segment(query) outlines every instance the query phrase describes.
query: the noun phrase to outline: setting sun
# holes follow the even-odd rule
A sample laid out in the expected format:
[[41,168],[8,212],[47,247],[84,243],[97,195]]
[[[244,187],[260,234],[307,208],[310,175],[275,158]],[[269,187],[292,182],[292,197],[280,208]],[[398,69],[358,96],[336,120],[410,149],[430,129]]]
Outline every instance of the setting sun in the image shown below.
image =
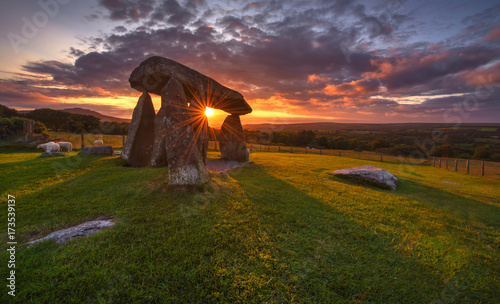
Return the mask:
[[214,115],[214,109],[210,108],[211,107],[206,107],[205,114],[207,117],[212,117],[210,116]]

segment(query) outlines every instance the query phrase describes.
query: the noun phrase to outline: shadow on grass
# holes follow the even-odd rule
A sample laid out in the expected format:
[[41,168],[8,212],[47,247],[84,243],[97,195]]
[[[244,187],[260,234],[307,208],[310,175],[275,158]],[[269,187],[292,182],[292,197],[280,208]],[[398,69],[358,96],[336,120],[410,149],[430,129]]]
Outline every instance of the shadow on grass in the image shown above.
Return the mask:
[[430,301],[439,296],[442,284],[435,271],[410,255],[403,255],[400,250],[395,250],[397,235],[373,232],[365,226],[351,220],[340,212],[300,190],[293,185],[271,176],[262,167],[254,166],[245,173],[233,176],[251,204],[248,208],[254,213],[263,235],[267,236],[271,255],[283,288],[287,291],[289,299],[297,298],[305,301],[322,302],[364,301],[381,303],[412,302],[421,302]]

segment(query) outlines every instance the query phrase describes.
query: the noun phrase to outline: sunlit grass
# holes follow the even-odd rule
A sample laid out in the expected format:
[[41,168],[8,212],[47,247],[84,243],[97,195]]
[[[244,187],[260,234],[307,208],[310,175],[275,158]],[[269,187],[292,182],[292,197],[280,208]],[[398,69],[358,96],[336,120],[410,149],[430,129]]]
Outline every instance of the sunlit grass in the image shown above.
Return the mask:
[[[211,192],[196,193],[172,192],[167,191],[168,168],[127,168],[119,157],[80,157],[73,153],[71,157],[56,159],[36,159],[39,153],[0,153],[1,195],[11,194],[17,197],[17,235],[21,243],[102,215],[112,215],[117,223],[113,229],[59,246],[48,241],[28,248],[21,244],[17,252],[17,300],[21,303],[35,302],[66,303],[99,302],[125,303],[142,302],[177,303],[429,303],[434,300],[453,299],[453,303],[493,303],[499,298],[500,180],[468,175],[425,166],[410,166],[320,155],[299,155],[287,153],[251,153],[250,157],[256,164],[230,171],[228,177],[219,173],[211,176],[214,188]],[[384,168],[397,175],[401,182],[399,189],[394,192],[356,184],[331,176],[332,170],[369,164]],[[10,301],[3,287],[0,303]],[[5,261],[8,255],[2,243],[0,258]],[[209,152],[209,159],[217,158],[218,152]],[[6,212],[0,214],[0,222],[6,222]],[[3,276],[6,267],[0,267]]]

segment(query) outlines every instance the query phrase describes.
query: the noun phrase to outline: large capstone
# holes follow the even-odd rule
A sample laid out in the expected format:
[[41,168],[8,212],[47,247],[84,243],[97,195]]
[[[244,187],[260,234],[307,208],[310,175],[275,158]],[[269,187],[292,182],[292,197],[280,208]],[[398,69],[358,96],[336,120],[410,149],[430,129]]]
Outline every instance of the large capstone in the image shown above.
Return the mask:
[[204,163],[204,159],[200,152],[198,144],[199,138],[199,133],[195,128],[197,127],[194,121],[196,121],[197,111],[193,111],[188,103],[181,83],[172,77],[161,91],[162,103],[165,107],[165,121],[168,131],[166,135],[167,149],[167,156],[169,171],[169,176],[170,186],[200,186],[209,182],[209,177]]
[[154,93],[160,95],[163,88],[171,78],[181,83],[183,92],[191,104],[197,104],[198,108],[202,108],[209,107],[222,110],[232,114],[237,114],[241,115],[251,113],[252,109],[247,103],[241,94],[222,85],[216,81],[186,66],[166,58],[155,56],[142,62],[132,73],[129,79],[131,87],[139,91]]
[[236,161],[241,162],[247,161],[249,156],[249,152],[246,145],[243,129],[239,115],[232,114],[226,118],[224,122],[221,127],[220,138],[220,148],[221,156],[223,159]]
[[359,182],[367,183],[385,189],[396,190],[398,183],[398,179],[394,175],[387,171],[373,166],[360,166],[362,167],[357,167],[338,170],[332,172],[332,174],[342,178],[351,180]]
[[133,167],[142,167],[149,166],[151,161],[151,154],[153,149],[154,135],[154,126],[155,110],[150,96],[148,93],[144,92],[140,98],[134,110],[132,120],[129,127],[126,143],[122,151],[121,156],[124,159]]

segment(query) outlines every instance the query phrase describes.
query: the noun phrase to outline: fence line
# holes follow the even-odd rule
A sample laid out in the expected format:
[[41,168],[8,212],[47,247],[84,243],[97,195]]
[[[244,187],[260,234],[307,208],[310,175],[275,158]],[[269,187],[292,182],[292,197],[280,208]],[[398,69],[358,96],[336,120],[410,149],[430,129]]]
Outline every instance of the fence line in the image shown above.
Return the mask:
[[[477,175],[484,176],[500,177],[500,163],[484,161],[448,158],[441,158],[435,157],[428,159],[420,159],[400,156],[396,156],[366,151],[360,152],[349,150],[338,150],[322,149],[295,147],[272,145],[267,145],[247,143],[247,147],[250,151],[259,152],[287,152],[297,154],[303,154],[324,155],[362,159],[383,162],[401,163],[415,165],[422,165],[438,167],[445,169]],[[218,143],[215,141],[209,141],[209,149],[218,150]]]
[[[115,135],[99,134],[87,133],[83,134],[67,133],[57,133],[52,135],[50,139],[60,141],[67,141],[72,143],[73,149],[82,149],[82,143],[86,147],[92,147],[95,140],[103,140],[103,145],[111,145],[115,149],[123,148],[127,135]],[[81,141],[83,137],[83,142]]]
[[[247,143],[247,147],[250,151],[265,152],[287,152],[297,154],[325,155],[361,159],[383,162],[401,163],[415,165],[426,165],[469,174],[484,176],[500,177],[500,163],[496,162],[473,160],[434,157],[429,159],[419,159],[407,157],[396,156],[366,151],[360,152],[349,150],[336,150],[294,147],[274,145],[266,145]],[[93,146],[94,141],[99,139],[103,140],[104,145],[110,145],[114,148],[123,148],[126,139],[126,135],[108,135],[87,133],[83,135],[83,143],[86,147]],[[72,143],[74,149],[80,149],[82,144],[82,135],[71,133],[58,133],[53,140],[68,141]],[[219,151],[219,145],[217,141],[209,141],[209,149],[215,150]]]

